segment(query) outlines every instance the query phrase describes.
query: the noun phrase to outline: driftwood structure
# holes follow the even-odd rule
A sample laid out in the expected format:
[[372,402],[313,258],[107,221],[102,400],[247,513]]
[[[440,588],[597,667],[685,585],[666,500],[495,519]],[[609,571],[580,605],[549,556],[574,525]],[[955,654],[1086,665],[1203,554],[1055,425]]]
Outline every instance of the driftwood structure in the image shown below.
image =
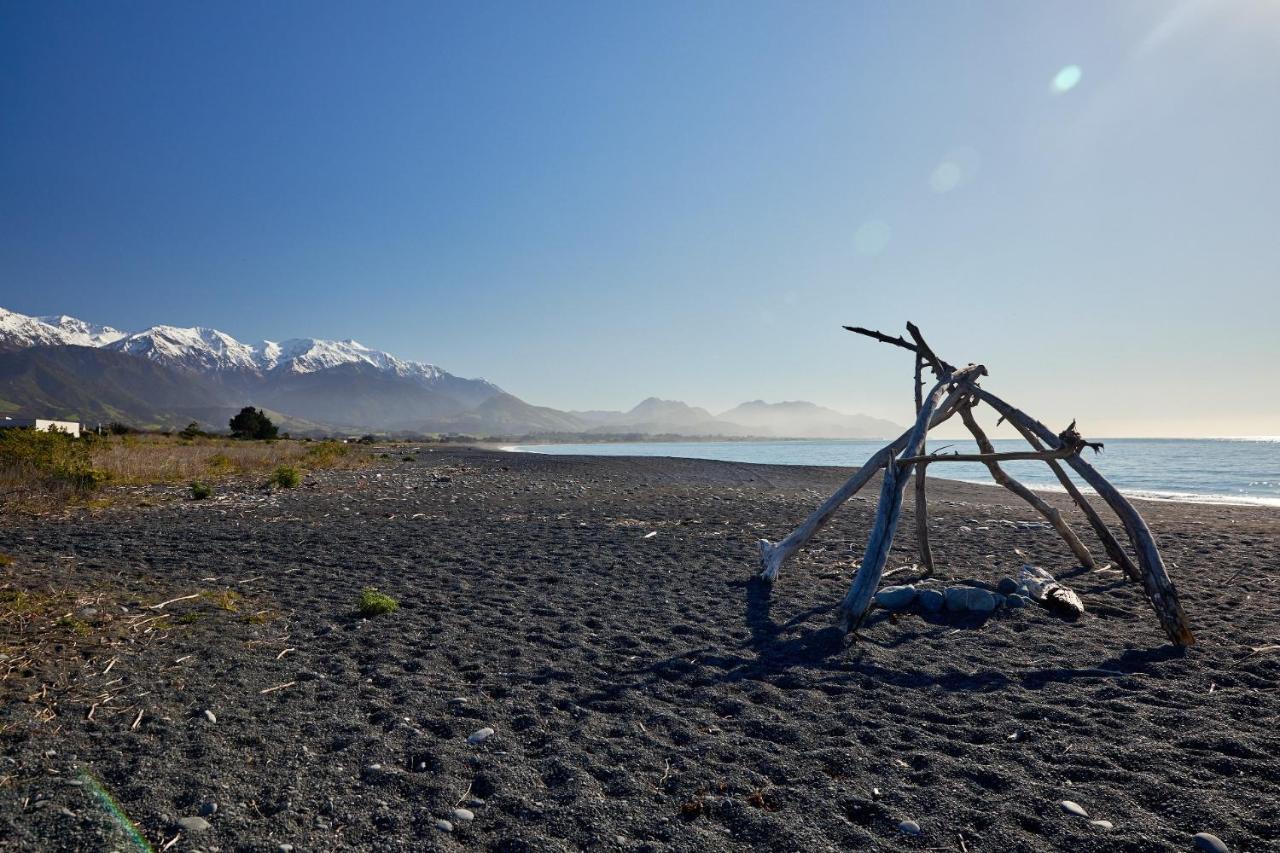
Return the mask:
[[[1057,433],[977,384],[987,373],[985,366],[973,364],[958,368],[937,357],[914,324],[906,323],[910,340],[859,327],[844,327],[849,331],[913,352],[916,364],[915,383],[916,419],[913,427],[873,455],[855,474],[781,542],[759,541],[763,580],[775,581],[783,565],[830,519],[837,509],[883,471],[878,507],[862,560],[840,608],[840,621],[845,631],[854,631],[864,618],[880,583],[901,513],[905,489],[914,472],[917,533],[924,576],[933,572],[933,555],[929,544],[925,469],[936,462],[978,462],[986,466],[995,481],[1023,499],[1049,522],[1083,567],[1097,568],[1093,556],[1057,510],[1001,468],[1003,461],[1034,460],[1046,462],[1088,521],[1110,559],[1133,581],[1141,584],[1166,634],[1177,647],[1195,643],[1152,533],[1138,511],[1080,454],[1086,448],[1101,450],[1102,444],[1084,441],[1074,424]],[[925,441],[928,431],[954,416],[958,414],[978,444],[979,454],[926,454]],[[1025,438],[1031,450],[997,453],[971,413],[981,402],[990,406]],[[1063,463],[1077,473],[1117,516],[1133,548],[1136,559],[1131,558],[1063,468]],[[925,394],[922,383],[925,369],[932,373],[936,384]]]

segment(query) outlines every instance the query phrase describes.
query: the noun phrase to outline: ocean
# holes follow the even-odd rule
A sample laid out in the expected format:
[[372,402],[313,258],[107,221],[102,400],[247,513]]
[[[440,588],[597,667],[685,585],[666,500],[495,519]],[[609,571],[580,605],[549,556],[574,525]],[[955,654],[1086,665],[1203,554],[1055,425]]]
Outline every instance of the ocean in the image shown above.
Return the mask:
[[[1280,437],[1204,439],[1109,439],[1100,454],[1085,450],[1087,459],[1126,495],[1150,499],[1280,506]],[[512,446],[509,450],[553,454],[644,456],[666,456],[768,464],[858,467],[888,441],[882,440],[791,440],[783,441],[656,442],[534,445]],[[1032,488],[1061,492],[1061,486],[1044,462],[1005,462],[1005,470]],[[929,465],[930,476],[986,484],[993,482],[982,464],[940,462]],[[972,440],[929,440],[928,451],[975,453],[979,450]],[[994,439],[997,452],[1029,449],[1021,439]]]

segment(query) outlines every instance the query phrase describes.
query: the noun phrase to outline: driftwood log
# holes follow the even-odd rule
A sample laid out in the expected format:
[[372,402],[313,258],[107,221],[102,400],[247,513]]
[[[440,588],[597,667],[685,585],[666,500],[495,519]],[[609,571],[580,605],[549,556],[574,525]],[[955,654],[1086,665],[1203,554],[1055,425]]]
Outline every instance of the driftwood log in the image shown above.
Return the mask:
[[[862,561],[839,608],[839,621],[846,631],[854,631],[861,623],[879,586],[900,516],[904,490],[914,471],[917,533],[926,577],[934,568],[929,540],[925,483],[926,466],[940,462],[978,462],[984,464],[997,482],[1022,498],[1047,519],[1082,565],[1093,569],[1096,565],[1087,548],[1056,509],[1004,472],[999,463],[1014,460],[1038,460],[1048,464],[1087,519],[1108,555],[1132,579],[1140,581],[1165,633],[1176,646],[1187,646],[1195,642],[1151,531],[1134,506],[1080,455],[1086,447],[1100,452],[1102,444],[1087,441],[1071,426],[1058,434],[978,385],[978,378],[988,375],[984,366],[972,364],[959,369],[935,355],[914,323],[906,324],[911,341],[866,328],[845,326],[848,330],[913,352],[916,357],[915,389],[916,420],[912,428],[876,453],[805,521],[778,544],[760,539],[761,578],[775,581],[782,567],[830,518],[838,508],[883,470],[879,503]],[[929,431],[958,412],[980,448],[977,454],[926,454],[925,441]],[[973,417],[971,409],[979,402],[988,404],[1032,445],[1029,451],[997,453]],[[1135,564],[1058,462],[1067,464],[1098,494],[1119,519],[1138,558]],[[926,365],[938,380],[928,395],[922,395],[921,376]],[[1078,606],[1079,598],[1065,590]]]

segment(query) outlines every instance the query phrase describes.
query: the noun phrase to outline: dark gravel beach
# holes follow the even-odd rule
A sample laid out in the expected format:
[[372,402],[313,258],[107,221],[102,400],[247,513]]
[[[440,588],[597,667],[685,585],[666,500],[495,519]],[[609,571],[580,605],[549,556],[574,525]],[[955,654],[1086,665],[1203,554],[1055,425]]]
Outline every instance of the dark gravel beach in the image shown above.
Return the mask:
[[[998,613],[986,621],[878,613],[849,646],[829,629],[874,513],[874,487],[849,504],[770,589],[755,580],[758,538],[780,539],[847,476],[847,471],[648,458],[559,457],[439,448],[354,471],[315,472],[296,490],[266,492],[250,481],[195,502],[179,487],[115,489],[111,506],[44,518],[3,517],[0,623],[0,848],[30,850],[145,849],[129,836],[130,823],[154,849],[181,850],[734,850],[1191,851],[1194,833],[1213,832],[1234,852],[1280,849],[1280,650],[1280,511],[1258,508],[1143,502],[1200,643],[1183,653],[1170,648],[1141,592],[1116,572],[1075,570],[1068,550],[1018,500],[999,489],[931,480],[933,542],[942,580],[992,586],[1028,561],[1048,569],[1082,595],[1088,613],[1069,624],[1038,608]],[[371,586],[400,600],[399,612],[363,619],[353,611],[360,589]],[[914,523],[909,499],[889,567],[914,562]],[[1089,816],[1067,813],[1061,801],[1077,802]]]

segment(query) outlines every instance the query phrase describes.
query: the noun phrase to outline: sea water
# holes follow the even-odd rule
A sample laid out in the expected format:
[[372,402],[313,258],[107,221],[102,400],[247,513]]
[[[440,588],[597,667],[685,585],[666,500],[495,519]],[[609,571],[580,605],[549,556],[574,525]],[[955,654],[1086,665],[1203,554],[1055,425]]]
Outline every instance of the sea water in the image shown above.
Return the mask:
[[[1101,453],[1084,450],[1085,457],[1122,492],[1135,497],[1156,499],[1280,506],[1280,437],[1208,439],[1109,439]],[[888,440],[783,440],[779,441],[715,441],[518,445],[510,450],[556,454],[628,456],[664,456],[752,463],[817,466],[858,467]],[[1010,474],[1032,488],[1061,491],[1057,478],[1043,462],[1017,461],[1002,464]],[[979,483],[992,483],[985,466],[978,463],[940,462],[929,465],[929,476]],[[973,440],[929,440],[928,452],[978,453]],[[993,439],[998,452],[1030,449],[1021,439]]]

